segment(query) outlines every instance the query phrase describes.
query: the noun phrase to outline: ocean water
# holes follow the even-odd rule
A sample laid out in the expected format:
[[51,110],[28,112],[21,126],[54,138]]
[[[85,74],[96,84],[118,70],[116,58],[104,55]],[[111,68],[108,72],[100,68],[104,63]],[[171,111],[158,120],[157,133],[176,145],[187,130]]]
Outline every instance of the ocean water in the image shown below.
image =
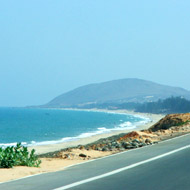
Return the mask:
[[112,131],[119,130],[131,129],[136,128],[139,124],[147,123],[150,119],[131,115],[110,113],[109,112],[87,111],[70,110],[50,109],[38,109],[16,108],[0,108],[0,146],[2,147],[15,145],[18,142],[22,142],[23,145],[30,146],[42,145],[59,143],[63,142],[70,141],[99,134],[108,133]]

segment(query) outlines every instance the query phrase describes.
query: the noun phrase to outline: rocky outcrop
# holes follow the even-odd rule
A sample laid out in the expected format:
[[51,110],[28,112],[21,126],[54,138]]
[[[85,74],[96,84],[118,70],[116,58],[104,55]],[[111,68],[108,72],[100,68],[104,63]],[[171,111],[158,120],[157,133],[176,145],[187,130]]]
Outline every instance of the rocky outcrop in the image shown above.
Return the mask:
[[189,123],[190,121],[190,113],[185,113],[183,114],[170,114],[166,116],[154,125],[148,129],[150,130],[148,131],[156,132],[154,131],[162,130],[166,130],[170,128],[175,126],[177,127],[184,126],[184,125]]
[[131,133],[125,134],[121,136],[115,136],[115,138],[110,139],[108,138],[99,140],[99,141],[92,143],[94,144],[84,145],[85,149],[89,150],[106,151],[124,151],[124,150],[136,148],[145,146],[150,145],[154,144],[152,143],[157,143],[158,139],[155,138],[158,136],[153,135],[153,134],[133,131]]
[[128,140],[132,138],[132,139],[136,138],[139,139],[140,137],[139,133],[135,131],[133,131],[119,138],[119,141],[126,140]]
[[[85,145],[79,145],[76,147],[74,147],[63,149],[59,151],[54,152],[41,155],[40,154],[41,159],[42,157],[51,158],[59,158],[69,160],[87,160],[97,158],[102,156],[102,153],[104,156],[115,153],[122,151],[143,147],[149,145],[151,145],[158,142],[159,140],[156,135],[153,134],[148,131],[147,132],[133,131],[132,132],[125,134],[121,134],[106,138],[99,139],[98,141]],[[96,157],[91,153],[95,152],[96,153]]]

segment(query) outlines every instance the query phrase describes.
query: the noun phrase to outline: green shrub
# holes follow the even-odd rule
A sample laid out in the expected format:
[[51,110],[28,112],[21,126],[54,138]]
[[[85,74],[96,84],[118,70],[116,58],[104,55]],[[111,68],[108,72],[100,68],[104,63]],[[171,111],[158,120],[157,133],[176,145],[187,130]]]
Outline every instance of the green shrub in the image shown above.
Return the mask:
[[12,147],[6,147],[5,149],[1,148],[0,149],[0,168],[11,168],[14,166],[21,166],[38,167],[41,163],[41,159],[40,161],[36,155],[35,156],[35,152],[34,148],[29,154],[27,147],[22,146],[21,143],[19,143],[15,146],[17,147],[10,146]]
[[189,124],[190,122],[188,119],[187,121],[175,124],[175,126],[181,126],[187,124]]

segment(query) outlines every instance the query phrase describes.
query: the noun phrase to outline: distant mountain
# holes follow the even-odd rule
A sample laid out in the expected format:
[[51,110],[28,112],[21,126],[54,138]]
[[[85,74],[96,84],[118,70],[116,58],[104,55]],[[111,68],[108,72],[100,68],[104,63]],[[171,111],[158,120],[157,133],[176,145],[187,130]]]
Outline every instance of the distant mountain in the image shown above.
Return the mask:
[[177,87],[173,87],[159,84],[149,81],[138,79],[128,78],[130,79],[123,79],[110,81],[101,83],[85,85],[63,94],[55,98],[51,101],[42,107],[82,107],[86,105],[93,104],[116,103],[135,102],[139,103],[146,102],[156,101],[159,99],[164,99],[172,96],[176,97],[177,96],[181,96],[187,99],[190,99],[190,92],[182,88]]

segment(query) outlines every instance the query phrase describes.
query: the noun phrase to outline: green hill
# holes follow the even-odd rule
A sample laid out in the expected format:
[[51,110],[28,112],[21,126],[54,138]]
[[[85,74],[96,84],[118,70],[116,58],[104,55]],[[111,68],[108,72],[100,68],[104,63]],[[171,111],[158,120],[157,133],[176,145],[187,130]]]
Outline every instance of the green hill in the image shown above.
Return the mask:
[[135,102],[139,103],[155,101],[159,99],[164,99],[173,96],[181,96],[187,99],[190,99],[190,92],[182,88],[177,87],[173,87],[159,84],[149,81],[138,79],[128,78],[130,79],[124,79],[116,80],[100,83],[95,84],[91,84],[77,88],[71,91],[65,93],[55,98],[42,107],[82,107],[86,105],[95,104],[112,103],[116,103]]

